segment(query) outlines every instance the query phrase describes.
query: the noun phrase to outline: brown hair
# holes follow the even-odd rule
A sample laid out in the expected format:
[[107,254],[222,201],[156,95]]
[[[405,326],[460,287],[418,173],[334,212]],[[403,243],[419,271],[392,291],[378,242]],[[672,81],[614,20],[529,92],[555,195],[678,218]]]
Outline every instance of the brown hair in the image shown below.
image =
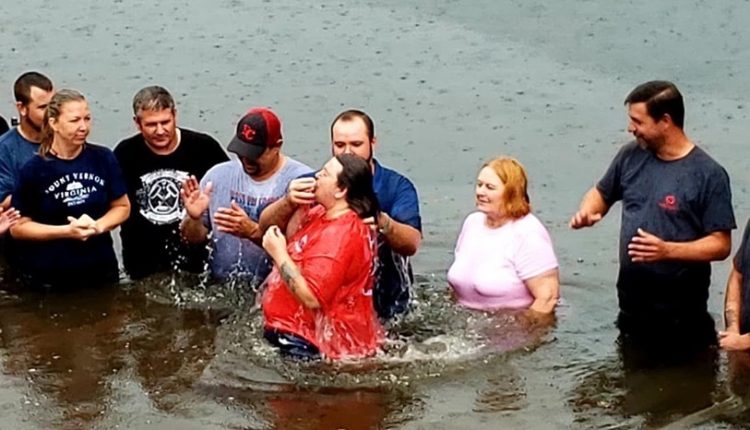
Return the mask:
[[45,112],[41,134],[39,150],[38,154],[44,157],[50,152],[54,138],[54,131],[50,124],[50,119],[57,120],[61,113],[62,107],[69,102],[80,101],[85,101],[85,97],[78,91],[69,89],[61,89],[54,94],[49,103]]
[[16,101],[24,105],[28,105],[31,100],[31,88],[36,87],[48,92],[53,90],[53,85],[49,78],[38,72],[32,71],[23,74],[14,82],[14,94]]
[[497,157],[483,164],[481,169],[488,167],[493,170],[503,183],[504,186],[502,207],[500,209],[503,214],[514,219],[518,219],[530,213],[531,209],[530,203],[527,191],[527,176],[523,165],[515,159],[511,157]]
[[362,120],[366,127],[369,140],[372,143],[375,133],[373,119],[372,121],[371,117],[364,112],[360,110],[353,109],[349,109],[341,113],[335,117],[330,126],[331,138],[333,138],[333,128],[338,121],[343,121],[345,122],[352,121],[358,118]]

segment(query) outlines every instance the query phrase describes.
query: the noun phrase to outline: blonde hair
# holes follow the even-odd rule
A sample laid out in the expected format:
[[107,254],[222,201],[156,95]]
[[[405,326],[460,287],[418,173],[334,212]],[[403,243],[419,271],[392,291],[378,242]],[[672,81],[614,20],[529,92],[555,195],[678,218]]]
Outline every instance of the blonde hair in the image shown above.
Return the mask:
[[514,158],[501,156],[493,159],[483,164],[481,168],[490,167],[503,183],[504,187],[503,196],[503,201],[500,209],[503,214],[514,219],[518,219],[530,213],[531,209],[530,203],[527,191],[527,176],[524,168],[522,164]]
[[62,107],[69,102],[80,101],[86,101],[85,97],[78,91],[69,89],[61,89],[54,94],[49,103],[45,112],[41,134],[40,144],[38,154],[44,157],[51,151],[52,144],[54,140],[54,131],[50,124],[50,119],[57,121],[61,113]]

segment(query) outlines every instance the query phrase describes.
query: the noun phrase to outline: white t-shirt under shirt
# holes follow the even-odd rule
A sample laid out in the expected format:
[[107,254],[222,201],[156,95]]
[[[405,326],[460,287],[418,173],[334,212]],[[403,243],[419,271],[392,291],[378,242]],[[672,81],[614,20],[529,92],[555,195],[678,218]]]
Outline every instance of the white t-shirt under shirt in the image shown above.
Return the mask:
[[534,298],[523,282],[559,266],[557,261],[549,234],[541,222],[531,213],[497,228],[491,228],[485,225],[486,215],[480,212],[469,214],[464,223],[455,248],[455,259],[448,272],[448,279],[460,304],[467,307],[482,310],[504,308],[527,308],[533,303]]
[[214,183],[209,208],[203,220],[205,226],[212,231],[210,265],[214,276],[219,279],[236,278],[250,279],[260,282],[269,274],[272,264],[262,248],[248,239],[242,239],[231,234],[221,232],[213,228],[213,217],[219,208],[231,208],[231,202],[235,201],[253,221],[257,222],[263,209],[271,203],[284,196],[290,181],[312,171],[309,167],[286,156],[284,165],[271,177],[262,181],[255,181],[244,170],[240,160],[232,160],[216,165],[208,171],[201,181],[201,189],[205,188],[208,182]]

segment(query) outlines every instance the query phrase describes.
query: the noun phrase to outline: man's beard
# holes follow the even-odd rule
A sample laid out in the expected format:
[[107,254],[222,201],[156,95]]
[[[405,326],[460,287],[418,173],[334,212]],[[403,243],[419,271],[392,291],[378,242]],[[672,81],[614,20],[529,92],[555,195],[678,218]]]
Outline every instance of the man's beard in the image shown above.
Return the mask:
[[33,122],[30,117],[26,116],[21,118],[22,123],[33,130],[37,133],[41,133],[42,129],[42,124],[38,125]]

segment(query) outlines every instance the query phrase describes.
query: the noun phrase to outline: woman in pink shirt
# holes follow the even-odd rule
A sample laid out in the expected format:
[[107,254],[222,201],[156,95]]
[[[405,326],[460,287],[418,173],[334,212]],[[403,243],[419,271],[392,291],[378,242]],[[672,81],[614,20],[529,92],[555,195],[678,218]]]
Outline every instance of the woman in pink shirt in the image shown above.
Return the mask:
[[553,312],[559,297],[559,279],[558,264],[549,234],[541,222],[532,214],[527,193],[527,178],[524,168],[517,160],[507,157],[498,157],[484,164],[479,172],[475,189],[475,195],[477,211],[468,215],[464,223],[455,248],[455,259],[448,272],[448,280],[460,304],[472,309],[489,310],[504,308],[517,309],[527,309],[546,314]]

